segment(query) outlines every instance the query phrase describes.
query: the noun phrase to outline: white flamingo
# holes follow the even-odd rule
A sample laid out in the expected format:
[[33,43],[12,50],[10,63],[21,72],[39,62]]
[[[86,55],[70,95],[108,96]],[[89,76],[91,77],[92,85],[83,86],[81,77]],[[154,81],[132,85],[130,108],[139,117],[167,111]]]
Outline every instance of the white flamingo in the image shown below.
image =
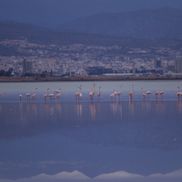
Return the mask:
[[148,96],[152,94],[153,93],[149,90],[147,90],[147,91],[142,88],[141,87],[142,93],[142,95],[144,99]]
[[26,95],[27,100],[30,100],[31,93],[28,92],[24,95]]
[[62,97],[62,93],[61,89],[57,89],[59,90],[55,90],[54,93],[56,99],[60,99],[61,95]]
[[20,92],[19,97],[20,103],[22,100],[23,94],[21,93]]
[[114,88],[110,95],[112,98],[116,97],[117,93],[117,92]]
[[147,90],[146,93],[147,95],[151,95],[153,93],[149,90]]
[[50,88],[48,88],[47,91],[47,98],[51,99],[55,99],[56,98],[55,93],[56,92],[50,92]]
[[99,86],[99,89],[97,95],[99,98],[101,95],[101,86]]

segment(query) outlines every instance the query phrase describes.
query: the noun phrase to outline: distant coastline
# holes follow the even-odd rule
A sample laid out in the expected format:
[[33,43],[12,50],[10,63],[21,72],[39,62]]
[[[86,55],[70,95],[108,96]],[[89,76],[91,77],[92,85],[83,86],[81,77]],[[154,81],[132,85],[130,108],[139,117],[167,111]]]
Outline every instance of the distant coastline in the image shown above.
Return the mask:
[[182,80],[182,76],[153,76],[147,77],[143,76],[139,77],[135,76],[128,77],[116,76],[88,76],[86,77],[48,77],[44,78],[28,77],[0,77],[0,82],[49,82],[66,81],[131,81],[136,80],[140,81],[144,80],[148,81],[146,80]]

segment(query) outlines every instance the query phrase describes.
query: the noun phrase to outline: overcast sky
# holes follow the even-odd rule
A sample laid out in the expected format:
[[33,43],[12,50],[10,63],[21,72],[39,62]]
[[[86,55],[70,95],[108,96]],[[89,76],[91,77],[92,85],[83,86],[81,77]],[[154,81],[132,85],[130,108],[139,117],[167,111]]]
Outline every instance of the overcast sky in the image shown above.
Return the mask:
[[118,12],[132,10],[150,8],[155,8],[168,6],[171,7],[177,7],[182,9],[182,0],[0,0],[0,20],[15,20],[15,21],[31,23],[39,25],[52,25],[54,26],[81,16],[85,16],[97,13],[106,12]]

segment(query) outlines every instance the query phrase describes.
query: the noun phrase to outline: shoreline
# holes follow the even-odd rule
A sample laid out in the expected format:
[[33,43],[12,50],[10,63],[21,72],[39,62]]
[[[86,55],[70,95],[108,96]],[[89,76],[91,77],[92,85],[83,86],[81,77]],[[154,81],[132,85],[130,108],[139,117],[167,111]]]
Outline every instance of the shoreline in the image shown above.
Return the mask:
[[182,78],[181,76],[179,77],[144,77],[145,76],[139,77],[135,77],[135,76],[130,77],[112,76],[89,76],[87,77],[51,77],[42,78],[28,77],[0,77],[0,83],[7,82],[72,82],[81,81],[79,82],[86,81],[160,81],[177,80],[181,80],[182,82]]

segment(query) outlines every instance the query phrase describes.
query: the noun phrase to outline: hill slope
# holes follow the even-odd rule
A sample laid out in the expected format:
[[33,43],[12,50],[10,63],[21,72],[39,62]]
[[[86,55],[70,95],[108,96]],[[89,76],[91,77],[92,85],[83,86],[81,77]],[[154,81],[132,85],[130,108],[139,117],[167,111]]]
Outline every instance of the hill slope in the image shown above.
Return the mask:
[[69,31],[89,33],[93,33],[105,35],[119,36],[124,37],[129,37],[145,39],[149,39],[170,38],[170,39],[177,38],[182,38],[182,10],[178,9],[168,8],[160,8],[162,9],[150,10],[140,10],[131,12],[117,13],[108,13],[98,14],[78,19],[69,23],[62,25],[61,28],[63,30]]

